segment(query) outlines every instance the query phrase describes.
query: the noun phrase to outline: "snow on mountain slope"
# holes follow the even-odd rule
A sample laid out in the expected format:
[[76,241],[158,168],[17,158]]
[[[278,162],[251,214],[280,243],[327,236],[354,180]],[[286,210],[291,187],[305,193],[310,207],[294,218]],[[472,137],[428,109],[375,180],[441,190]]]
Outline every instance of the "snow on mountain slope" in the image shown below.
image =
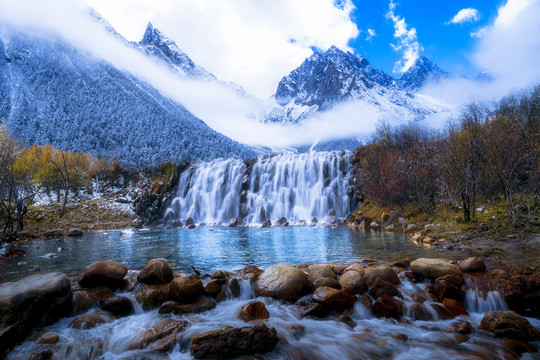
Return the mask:
[[49,143],[58,148],[84,152],[116,158],[135,165],[152,165],[166,161],[185,161],[208,160],[220,157],[249,157],[254,155],[253,151],[214,131],[184,107],[164,96],[153,87],[133,75],[78,49],[58,38],[36,36],[3,27],[0,41],[0,116],[16,136],[28,144],[36,143],[41,144]]
[[[400,81],[375,68],[362,56],[344,52],[333,46],[323,53],[316,53],[307,59],[296,69],[282,79],[279,84],[274,98],[277,105],[266,117],[265,121],[278,122],[296,122],[306,118],[318,111],[323,112],[329,110],[341,102],[350,101],[362,103],[375,109],[385,116],[394,116],[400,118],[404,121],[423,118],[427,115],[450,110],[452,106],[428,96],[415,94],[404,90],[411,84],[417,85],[428,79],[427,74],[424,79],[414,76],[425,76],[424,72],[412,70],[408,75],[409,80],[402,83],[408,86],[400,87]],[[422,69],[431,74],[428,69]],[[435,64],[434,69],[438,69]]]
[[452,77],[452,75],[439,68],[436,64],[424,56],[420,56],[407,71],[405,71],[401,77],[396,82],[400,89],[412,92],[419,90],[429,82],[437,82]]

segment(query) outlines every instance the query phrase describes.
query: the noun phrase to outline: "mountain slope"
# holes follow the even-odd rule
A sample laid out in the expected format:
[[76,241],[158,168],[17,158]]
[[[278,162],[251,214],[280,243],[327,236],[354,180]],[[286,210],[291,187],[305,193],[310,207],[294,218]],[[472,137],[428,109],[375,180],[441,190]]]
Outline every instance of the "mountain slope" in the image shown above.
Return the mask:
[[254,155],[253,151],[214,131],[182,106],[166,98],[149,85],[101,60],[79,51],[58,39],[36,37],[13,31],[9,32],[4,31],[0,42],[0,117],[4,118],[14,134],[26,143],[51,144],[58,148],[87,152],[119,159],[135,165],[152,165],[166,161],[186,161],[207,160],[219,157],[249,157]]
[[381,112],[407,120],[421,118],[429,114],[445,110],[445,106],[439,102],[425,96],[412,94],[402,90],[397,86],[394,78],[379,70],[372,67],[365,57],[344,52],[333,46],[323,53],[317,52],[308,58],[296,69],[280,81],[274,96],[277,106],[267,117],[267,121],[284,122],[297,122],[315,113],[328,110],[340,103],[351,101],[357,102]]

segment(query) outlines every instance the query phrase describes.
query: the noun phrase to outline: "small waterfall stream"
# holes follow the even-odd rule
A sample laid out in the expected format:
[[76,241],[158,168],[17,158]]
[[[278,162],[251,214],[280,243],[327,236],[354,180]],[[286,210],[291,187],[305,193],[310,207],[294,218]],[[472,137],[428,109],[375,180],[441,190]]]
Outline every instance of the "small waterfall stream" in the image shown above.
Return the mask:
[[241,217],[246,223],[262,223],[269,219],[272,223],[284,216],[289,222],[308,221],[335,216],[340,219],[346,217],[351,209],[352,190],[351,181],[351,152],[309,152],[298,154],[285,154],[274,156],[266,156],[250,161],[243,161],[236,159],[217,160],[199,164],[182,173],[178,185],[178,193],[167,212],[167,216],[184,221],[191,217],[195,222],[216,223],[228,223],[231,219]]

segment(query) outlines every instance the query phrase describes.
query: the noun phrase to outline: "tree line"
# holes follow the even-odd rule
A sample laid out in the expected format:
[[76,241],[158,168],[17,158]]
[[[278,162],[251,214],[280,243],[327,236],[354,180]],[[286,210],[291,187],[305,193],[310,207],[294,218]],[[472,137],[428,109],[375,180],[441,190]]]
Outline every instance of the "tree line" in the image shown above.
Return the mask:
[[378,128],[372,141],[357,148],[354,153],[354,162],[356,166],[356,184],[363,197],[367,196],[385,205],[404,208],[407,204],[418,207],[428,214],[433,214],[439,204],[445,204],[461,210],[464,222],[475,220],[478,202],[494,199],[502,199],[506,202],[508,212],[515,227],[520,218],[530,218],[532,211],[539,206],[540,174],[540,85],[516,95],[509,95],[490,108],[476,102],[467,105],[458,119],[452,122],[442,131],[433,131],[417,123],[412,123],[395,128],[383,123]]
[[34,197],[40,190],[52,196],[56,195],[57,202],[61,203],[60,214],[64,215],[69,198],[83,189],[91,193],[95,190],[103,191],[113,187],[125,186],[127,181],[132,180],[136,173],[134,170],[122,166],[119,162],[93,157],[86,153],[65,151],[59,150],[50,145],[34,145],[27,147],[15,139],[10,133],[5,124],[0,124],[0,223],[3,239],[11,239],[15,236],[17,229],[15,222],[19,215],[22,203],[27,204],[31,203]]

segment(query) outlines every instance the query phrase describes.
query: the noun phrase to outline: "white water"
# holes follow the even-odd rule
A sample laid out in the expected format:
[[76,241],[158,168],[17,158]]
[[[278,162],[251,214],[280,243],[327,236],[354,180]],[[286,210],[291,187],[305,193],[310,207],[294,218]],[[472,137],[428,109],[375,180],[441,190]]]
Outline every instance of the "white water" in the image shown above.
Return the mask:
[[190,217],[196,222],[215,223],[228,223],[232,218],[245,217],[244,221],[248,223],[262,223],[268,219],[273,223],[283,216],[290,222],[306,221],[310,222],[313,217],[324,221],[333,210],[338,219],[346,217],[350,211],[350,197],[348,193],[351,169],[350,159],[351,152],[309,152],[300,154],[284,154],[276,156],[258,158],[250,172],[244,162],[236,159],[218,160],[199,164],[181,174],[178,185],[178,193],[167,212],[167,216],[184,221]]
[[[481,332],[471,334],[468,341],[460,345],[456,344],[456,335],[448,331],[453,323],[468,320],[476,327],[482,316],[463,316],[453,320],[415,321],[409,317],[411,324],[404,324],[393,320],[376,318],[361,303],[356,303],[350,315],[356,324],[351,327],[332,318],[324,319],[300,318],[301,307],[268,298],[256,298],[264,303],[271,316],[264,323],[276,329],[281,341],[272,352],[264,354],[264,358],[273,359],[441,359],[492,359],[503,358],[502,348],[499,340]],[[251,325],[237,319],[240,308],[255,297],[250,281],[240,281],[241,294],[239,298],[223,301],[213,310],[198,314],[188,314],[180,316],[158,315],[157,310],[144,312],[138,307],[135,314],[88,330],[78,330],[67,327],[73,318],[63,319],[45,330],[60,334],[60,342],[54,346],[55,352],[54,359],[123,359],[154,358],[143,350],[128,351],[129,345],[149,328],[166,318],[185,319],[190,324],[181,334],[181,338],[171,353],[160,357],[157,353],[155,358],[191,359],[190,348],[191,338],[204,332],[218,329],[225,325],[242,327]],[[408,307],[412,293],[425,295],[425,284],[412,284],[402,277],[402,284],[398,286]],[[26,341],[9,355],[8,359],[25,358],[39,347],[32,341]],[[397,334],[405,334],[409,339],[405,342],[393,338]]]

